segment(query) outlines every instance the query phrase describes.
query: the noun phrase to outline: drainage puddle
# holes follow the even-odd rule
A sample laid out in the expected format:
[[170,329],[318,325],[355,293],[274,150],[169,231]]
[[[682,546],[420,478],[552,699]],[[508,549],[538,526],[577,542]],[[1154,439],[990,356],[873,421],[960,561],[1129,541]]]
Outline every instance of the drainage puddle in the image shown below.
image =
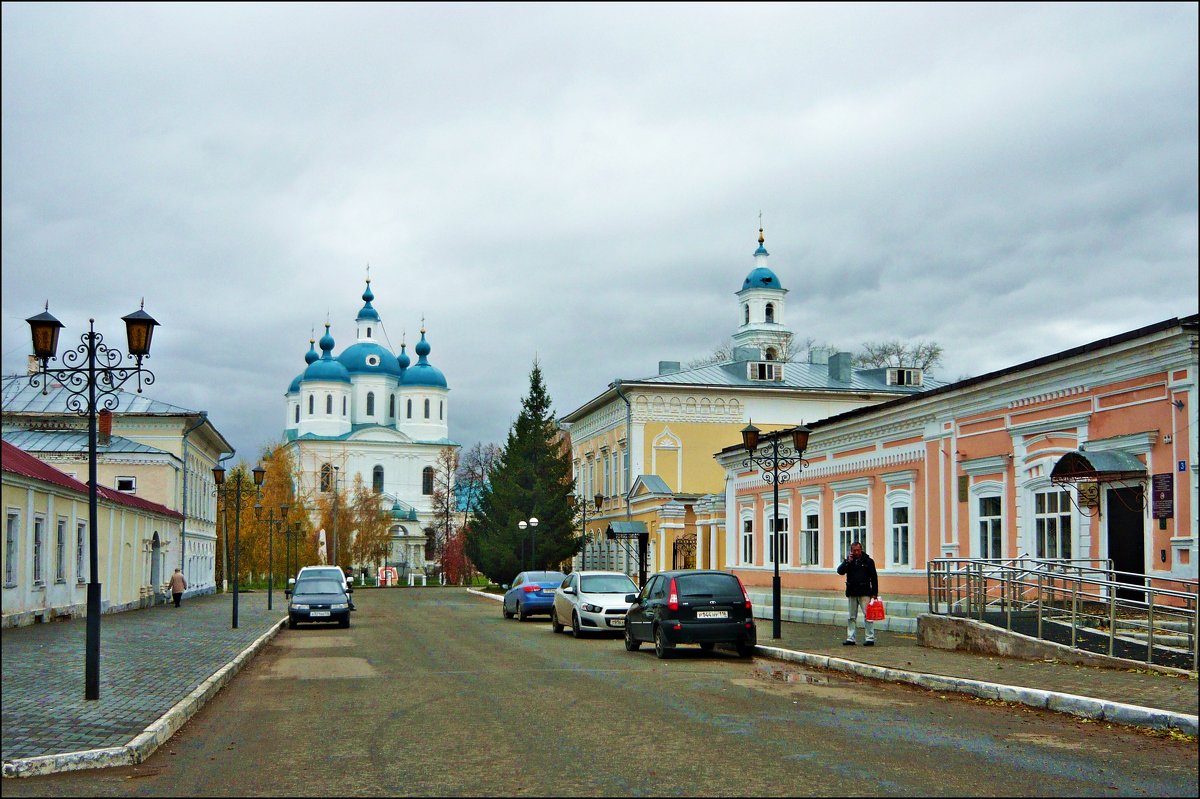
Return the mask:
[[800,704],[802,699],[813,699],[875,707],[894,707],[911,705],[915,703],[895,697],[891,692],[863,691],[860,684],[855,680],[826,673],[772,663],[758,662],[749,678],[731,680],[735,685],[787,698],[794,704]]

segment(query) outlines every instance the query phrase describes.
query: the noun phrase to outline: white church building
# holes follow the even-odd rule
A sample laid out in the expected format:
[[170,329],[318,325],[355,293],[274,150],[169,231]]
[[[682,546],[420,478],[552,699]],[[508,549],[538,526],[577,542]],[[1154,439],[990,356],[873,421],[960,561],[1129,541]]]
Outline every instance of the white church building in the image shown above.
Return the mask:
[[[286,411],[285,446],[296,462],[299,496],[310,496],[331,491],[336,484],[343,497],[349,495],[357,475],[380,496],[382,507],[391,509],[394,522],[388,564],[419,572],[425,565],[425,528],[433,524],[432,496],[438,452],[444,448],[461,446],[448,437],[449,389],[444,374],[429,362],[430,346],[422,323],[421,337],[414,349],[418,362],[412,363],[402,340],[398,356],[380,341],[387,341],[380,315],[371,304],[374,298],[369,279],[362,297],[364,304],[356,318],[356,341],[334,356],[335,342],[328,325],[319,342],[310,341],[305,370],[292,381],[285,396]],[[349,544],[349,531],[338,529],[339,550]]]

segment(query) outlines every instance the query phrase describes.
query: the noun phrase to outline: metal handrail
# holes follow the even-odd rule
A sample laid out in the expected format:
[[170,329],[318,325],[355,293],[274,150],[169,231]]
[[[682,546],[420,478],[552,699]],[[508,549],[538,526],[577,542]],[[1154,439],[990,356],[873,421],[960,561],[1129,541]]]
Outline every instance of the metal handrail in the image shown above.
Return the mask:
[[[986,612],[997,610],[1004,615],[1006,627],[1011,630],[1013,611],[1037,611],[1037,636],[1042,639],[1045,625],[1069,623],[1072,648],[1078,643],[1080,630],[1094,619],[1108,628],[1108,655],[1113,655],[1118,630],[1117,607],[1145,614],[1146,662],[1152,663],[1155,639],[1182,632],[1188,644],[1194,671],[1200,661],[1200,581],[1177,578],[1161,578],[1113,569],[1111,562],[1092,559],[1039,559],[1022,556],[1005,560],[947,558],[931,559],[926,572],[930,613],[983,618]],[[1103,615],[1090,612],[1087,605],[1104,605],[1107,612]],[[1118,596],[1118,590],[1138,592],[1142,599]],[[1163,583],[1174,584],[1185,589],[1158,587]],[[1173,630],[1171,625],[1182,625],[1182,630]]]

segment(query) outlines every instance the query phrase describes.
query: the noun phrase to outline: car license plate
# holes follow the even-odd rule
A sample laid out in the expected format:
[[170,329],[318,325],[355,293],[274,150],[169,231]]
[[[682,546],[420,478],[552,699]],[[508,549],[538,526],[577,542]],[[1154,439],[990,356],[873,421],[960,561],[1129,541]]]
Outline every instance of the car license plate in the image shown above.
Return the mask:
[[610,626],[615,627],[625,627],[625,618],[613,618],[608,620]]
[[326,617],[330,616],[330,611],[324,610],[315,610],[310,612],[310,617]]
[[713,619],[728,618],[728,611],[724,610],[700,610],[696,612],[696,618],[706,618]]

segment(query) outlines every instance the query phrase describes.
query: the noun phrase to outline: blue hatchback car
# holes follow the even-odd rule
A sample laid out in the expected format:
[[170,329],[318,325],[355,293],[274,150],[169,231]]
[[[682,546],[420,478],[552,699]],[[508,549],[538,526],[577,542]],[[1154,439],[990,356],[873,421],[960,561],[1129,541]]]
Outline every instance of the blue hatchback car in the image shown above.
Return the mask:
[[510,587],[506,586],[506,592],[503,598],[502,609],[504,618],[509,619],[515,616],[522,622],[531,615],[540,614],[549,615],[553,607],[555,591],[566,578],[564,573],[556,571],[526,571],[518,574]]

